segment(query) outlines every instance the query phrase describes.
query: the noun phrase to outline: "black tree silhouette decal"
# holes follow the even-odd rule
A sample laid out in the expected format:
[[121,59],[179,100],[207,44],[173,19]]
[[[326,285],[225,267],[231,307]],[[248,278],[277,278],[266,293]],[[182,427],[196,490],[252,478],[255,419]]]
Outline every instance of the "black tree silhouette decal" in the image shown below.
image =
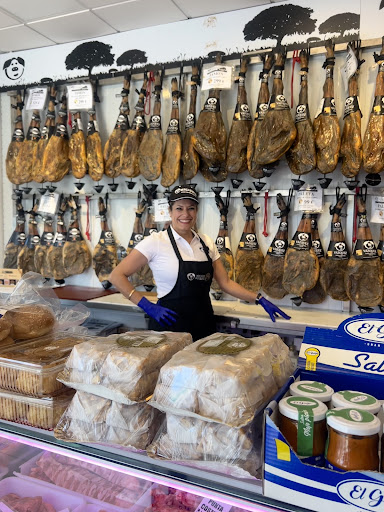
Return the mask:
[[353,30],[359,31],[360,25],[360,15],[355,13],[343,13],[332,16],[325,21],[319,26],[319,34],[335,33],[340,36],[344,35],[346,31]]
[[380,11],[384,6],[384,0],[381,0],[379,8]]
[[313,13],[313,9],[291,4],[285,4],[266,9],[261,12],[245,25],[243,32],[246,41],[261,39],[276,39],[278,47],[285,35],[302,34],[311,34],[315,29],[317,20],[310,17]]
[[70,70],[77,69],[84,69],[88,70],[88,74],[91,74],[92,70],[95,66],[104,65],[106,66],[114,64],[114,54],[111,53],[112,46],[107,44],[96,41],[90,41],[79,45],[69,54],[67,56],[65,61],[66,69]]
[[125,52],[119,56],[116,62],[118,66],[133,66],[134,64],[145,63],[146,63],[148,59],[147,60],[146,52],[137,49],[133,49]]

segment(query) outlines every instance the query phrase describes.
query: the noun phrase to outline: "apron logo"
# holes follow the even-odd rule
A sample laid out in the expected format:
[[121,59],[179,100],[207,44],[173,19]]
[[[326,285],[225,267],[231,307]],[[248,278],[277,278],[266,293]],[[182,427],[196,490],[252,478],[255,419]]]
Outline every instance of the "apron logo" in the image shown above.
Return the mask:
[[189,273],[187,274],[187,278],[189,281],[193,281],[195,278],[196,277],[194,273]]

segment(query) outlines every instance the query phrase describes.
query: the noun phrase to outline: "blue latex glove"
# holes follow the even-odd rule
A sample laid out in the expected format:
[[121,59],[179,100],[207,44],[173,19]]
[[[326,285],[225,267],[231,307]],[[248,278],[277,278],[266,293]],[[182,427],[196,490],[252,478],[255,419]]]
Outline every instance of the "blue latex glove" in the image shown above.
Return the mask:
[[255,302],[256,305],[261,305],[264,309],[269,315],[272,321],[275,322],[278,315],[287,320],[288,320],[292,317],[289,316],[285,313],[279,308],[271,302],[266,299],[259,294],[256,299]]
[[161,306],[157,304],[152,303],[144,297],[136,304],[147,313],[151,318],[155,320],[161,325],[165,327],[170,326],[177,321],[177,313],[167,308]]

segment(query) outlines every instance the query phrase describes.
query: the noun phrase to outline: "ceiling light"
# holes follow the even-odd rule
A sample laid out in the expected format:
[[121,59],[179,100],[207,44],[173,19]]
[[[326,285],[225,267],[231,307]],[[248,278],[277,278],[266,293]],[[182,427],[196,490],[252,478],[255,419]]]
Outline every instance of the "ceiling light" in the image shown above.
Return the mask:
[[90,9],[86,9],[84,10],[78,11],[66,14],[60,15],[55,16],[32,21],[27,23],[27,25],[30,25],[47,21],[49,21],[66,17],[84,13],[89,12],[90,12]]
[[24,24],[18,24],[14,25],[6,27],[0,28],[0,31],[9,30],[7,29],[12,29],[24,26]]
[[126,0],[124,1],[118,2],[111,4],[94,8],[93,7],[92,11],[95,11],[103,9],[112,7],[126,4],[140,1],[142,0]]

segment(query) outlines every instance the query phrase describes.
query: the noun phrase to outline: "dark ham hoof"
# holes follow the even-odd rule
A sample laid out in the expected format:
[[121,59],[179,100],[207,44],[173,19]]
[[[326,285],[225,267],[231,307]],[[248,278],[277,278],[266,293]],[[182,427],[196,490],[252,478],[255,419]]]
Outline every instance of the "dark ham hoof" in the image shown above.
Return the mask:
[[101,281],[103,282],[101,283],[104,289],[106,290],[110,288],[111,288],[112,284],[110,281],[106,280],[105,281]]
[[47,187],[48,191],[52,193],[57,189],[57,187],[52,185],[51,185]]
[[292,179],[291,182],[292,182],[292,186],[294,190],[299,190],[305,183],[306,182],[300,179]]
[[298,307],[302,304],[303,300],[302,297],[297,297],[299,296],[291,298],[292,301],[294,305]]
[[26,195],[28,195],[32,190],[32,188],[30,187],[23,187],[23,190]]
[[328,188],[328,187],[332,180],[331,178],[319,178],[318,180],[320,184],[321,188],[325,189]]
[[38,190],[41,195],[44,195],[47,189],[44,187],[39,187]]

